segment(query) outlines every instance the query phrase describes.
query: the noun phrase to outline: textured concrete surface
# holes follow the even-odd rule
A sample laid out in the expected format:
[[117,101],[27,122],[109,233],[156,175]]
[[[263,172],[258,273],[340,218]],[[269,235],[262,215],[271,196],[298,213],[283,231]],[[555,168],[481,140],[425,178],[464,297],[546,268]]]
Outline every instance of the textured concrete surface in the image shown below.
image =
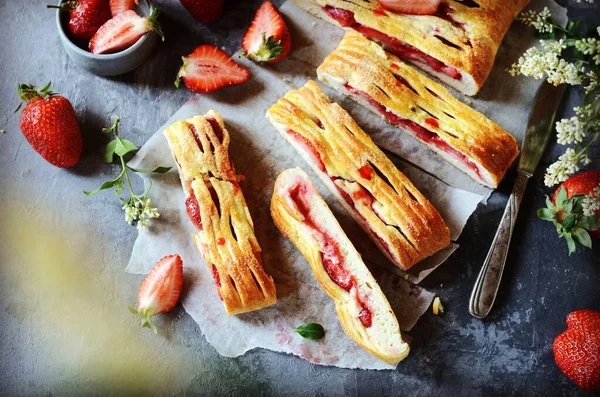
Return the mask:
[[[536,220],[535,212],[550,191],[542,185],[542,169],[562,150],[553,143],[526,194],[495,311],[483,322],[467,313],[467,302],[474,281],[492,239],[512,182],[512,175],[469,222],[460,239],[461,248],[422,284],[442,296],[447,312],[441,317],[426,314],[412,331],[412,354],[393,372],[354,371],[314,366],[294,357],[256,350],[238,359],[222,358],[207,344],[195,323],[179,308],[156,320],[162,332],[158,337],[138,328],[125,307],[133,303],[141,277],[122,273],[137,232],[125,224],[116,199],[109,191],[89,199],[81,193],[114,176],[118,168],[102,164],[99,154],[105,138],[100,130],[117,113],[123,119],[123,135],[140,145],[192,95],[187,90],[176,90],[172,84],[182,56],[201,43],[214,43],[234,52],[259,0],[228,2],[225,16],[211,28],[200,26],[174,0],[158,2],[164,11],[162,20],[167,40],[139,70],[118,78],[100,78],[74,67],[60,45],[52,12],[44,10],[44,1],[0,0],[2,67],[0,71],[0,128],[7,132],[0,136],[0,234],[0,395],[125,395],[140,394],[179,395],[482,395],[575,395],[580,392],[556,368],[551,351],[553,338],[565,328],[564,318],[570,311],[583,308],[600,309],[600,259],[598,247],[567,256],[566,245],[556,239],[553,225]],[[19,115],[11,113],[18,102],[15,89],[18,82],[42,85],[51,79],[55,90],[68,97],[76,108],[84,133],[85,155],[78,167],[62,171],[47,164],[29,147],[18,128]],[[571,91],[563,107],[566,116],[582,95]],[[597,12],[588,8],[574,11],[598,21]]]

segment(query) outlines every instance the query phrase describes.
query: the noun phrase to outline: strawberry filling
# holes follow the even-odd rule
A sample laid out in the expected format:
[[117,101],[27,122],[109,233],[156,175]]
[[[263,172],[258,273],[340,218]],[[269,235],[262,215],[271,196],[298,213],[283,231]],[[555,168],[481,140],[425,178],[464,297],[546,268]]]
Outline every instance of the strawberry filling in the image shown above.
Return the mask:
[[320,170],[324,172],[326,171],[325,166],[321,158],[319,153],[314,145],[310,141],[300,134],[288,128],[287,133],[292,136],[297,143],[302,146],[305,151],[310,154],[313,159],[318,165]]
[[[376,42],[383,46],[386,50],[393,53],[404,60],[421,63],[426,65],[437,72],[445,74],[453,79],[461,81],[462,77],[461,73],[456,68],[449,66],[427,54],[412,46],[374,29],[363,25],[359,23],[354,19],[354,12],[329,6],[325,6],[324,9],[326,13],[344,27],[349,27],[357,31],[367,38]],[[450,16],[450,12],[448,11],[437,16],[455,23]]]
[[203,230],[200,211],[199,204],[194,194],[193,190],[190,190],[190,194],[185,203],[188,216],[194,225],[198,230]]
[[[356,288],[356,280],[344,266],[344,259],[340,252],[340,248],[337,242],[322,229],[310,213],[310,206],[308,199],[309,191],[307,185],[303,184],[298,184],[290,189],[289,194],[296,207],[304,218],[304,223],[310,228],[313,235],[321,244],[322,263],[331,280],[346,291],[350,292],[352,288]],[[357,301],[360,308],[359,319],[363,325],[367,328],[372,325],[372,313],[365,301],[363,301],[357,292]]]
[[373,168],[369,165],[367,164],[363,166],[358,170],[362,178],[369,180],[373,179],[372,178],[373,172]]
[[[432,145],[447,153],[461,162],[475,173],[481,181],[485,181],[480,170],[478,165],[450,145],[437,134],[412,121],[403,118],[391,112],[365,92],[356,89],[347,84],[344,86],[347,91],[362,98],[379,111],[389,123],[412,131],[419,140]],[[433,127],[439,127],[439,123],[436,119],[430,118],[426,118],[425,123]]]
[[222,296],[220,292],[221,284],[220,277],[217,269],[215,265],[213,264],[211,270],[212,268],[212,275],[216,285],[217,285],[218,289],[218,295],[220,300],[223,301],[223,300]]
[[223,141],[223,131],[220,125],[217,120],[211,117],[212,118],[206,118],[207,122],[208,121],[217,137],[218,141],[222,143]]

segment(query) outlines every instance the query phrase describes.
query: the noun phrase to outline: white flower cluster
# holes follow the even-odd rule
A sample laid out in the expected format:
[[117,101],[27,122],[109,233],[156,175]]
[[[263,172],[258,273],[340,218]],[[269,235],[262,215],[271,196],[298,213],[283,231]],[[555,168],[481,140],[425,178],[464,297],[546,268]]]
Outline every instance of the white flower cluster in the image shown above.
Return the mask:
[[584,68],[560,58],[561,53],[567,47],[563,39],[556,41],[540,41],[541,47],[530,47],[508,71],[512,76],[521,75],[532,77],[536,79],[541,79],[547,76],[548,82],[554,85],[567,84],[574,85],[578,85],[582,83],[581,74],[585,72]]
[[558,160],[547,168],[544,180],[546,186],[550,187],[563,182],[578,171],[580,170],[580,162],[585,166],[589,164],[592,160],[584,153],[575,151],[573,148],[568,148],[563,155],[560,156]]
[[[594,3],[594,0],[583,0],[586,2],[592,4]],[[581,3],[582,0],[574,0],[578,3]]]
[[589,194],[584,197],[582,204],[583,212],[584,216],[593,216],[596,211],[600,211],[600,185],[596,186]]
[[584,125],[576,115],[568,119],[562,119],[556,123],[557,138],[557,142],[562,145],[567,145],[581,142],[585,136],[585,132]]
[[552,24],[548,20],[551,16],[550,10],[546,6],[541,12],[537,12],[533,10],[531,10],[521,13],[517,19],[526,25],[535,28],[538,32],[543,33],[552,33],[554,28]]
[[596,64],[600,64],[600,42],[595,38],[583,38],[575,41],[574,45],[576,49],[586,55],[593,55],[593,60]]
[[152,219],[158,218],[160,215],[157,209],[152,207],[152,201],[148,198],[142,198],[132,197],[128,202],[124,204],[122,208],[125,213],[125,219],[130,225],[137,221],[137,229],[148,229],[148,222]]

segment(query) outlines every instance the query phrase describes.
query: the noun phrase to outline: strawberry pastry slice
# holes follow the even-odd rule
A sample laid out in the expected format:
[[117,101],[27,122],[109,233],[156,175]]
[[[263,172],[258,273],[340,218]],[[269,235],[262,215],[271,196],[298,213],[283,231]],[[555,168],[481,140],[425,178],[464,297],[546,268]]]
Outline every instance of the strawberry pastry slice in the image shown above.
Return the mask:
[[483,185],[496,188],[518,153],[517,141],[499,126],[455,98],[444,88],[385,51],[379,46],[355,32],[347,32],[339,46],[322,62],[317,71],[319,79],[333,88],[347,95],[391,124],[410,134],[450,163]]
[[344,29],[357,31],[365,37],[382,45],[385,49],[467,95],[475,95],[483,85],[492,68],[495,56],[504,36],[512,22],[530,0],[513,0],[509,1],[487,0],[333,0],[293,0],[296,4],[310,13]]
[[438,212],[359,127],[345,110],[335,103],[331,103],[314,81],[308,81],[304,87],[289,92],[267,111],[267,117],[282,135],[305,159],[321,179],[382,251],[395,265],[404,270],[450,244],[449,230]]
[[310,264],[314,275],[324,292],[334,300],[340,322],[345,332],[356,342],[371,354],[389,363],[396,364],[409,354],[409,345],[403,341],[397,320],[388,302],[377,283],[363,262],[359,254],[345,234],[328,207],[310,180],[307,174],[298,168],[287,170],[281,173],[276,181],[271,203],[271,213],[277,227],[300,251]]
[[217,112],[211,110],[206,115],[178,121],[166,128],[164,132],[176,162],[186,197],[185,205],[188,217],[195,229],[193,236],[194,243],[207,264],[227,313],[231,315],[257,310],[276,303],[276,292],[273,279],[265,273],[262,263],[261,249],[255,236],[253,223],[239,183],[244,177],[237,175],[228,153],[230,137],[221,117]]

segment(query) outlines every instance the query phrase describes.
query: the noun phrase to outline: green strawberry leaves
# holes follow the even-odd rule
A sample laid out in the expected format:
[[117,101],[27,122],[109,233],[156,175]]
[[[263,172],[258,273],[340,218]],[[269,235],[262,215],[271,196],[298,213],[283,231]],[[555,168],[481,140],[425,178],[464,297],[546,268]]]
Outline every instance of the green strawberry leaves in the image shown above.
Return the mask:
[[325,330],[320,324],[316,323],[305,323],[296,328],[295,330],[298,334],[307,339],[314,340],[319,340],[323,338],[325,334]]
[[555,203],[548,197],[546,197],[546,208],[542,208],[537,211],[538,217],[543,220],[553,222],[557,230],[558,235],[566,240],[569,252],[569,255],[576,251],[577,242],[587,248],[592,248],[592,241],[588,232],[596,230],[600,227],[600,217],[595,215],[589,216],[584,216],[582,203],[585,195],[574,195],[569,199],[565,188],[561,187],[557,194]]

